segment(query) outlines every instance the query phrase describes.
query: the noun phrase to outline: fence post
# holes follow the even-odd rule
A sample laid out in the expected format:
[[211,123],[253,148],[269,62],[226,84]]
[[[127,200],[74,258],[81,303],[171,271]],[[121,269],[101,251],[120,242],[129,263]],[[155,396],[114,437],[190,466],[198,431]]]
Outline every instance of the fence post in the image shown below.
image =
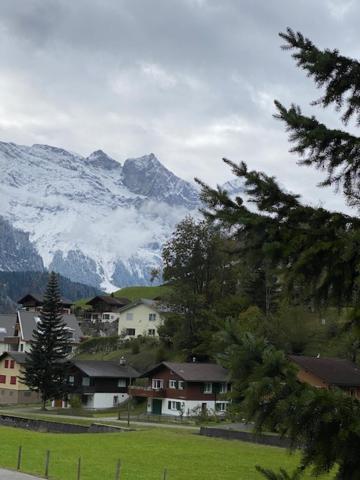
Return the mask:
[[122,461],[118,460],[116,468],[115,479],[116,480],[120,480],[121,466],[121,462]]
[[80,456],[78,460],[77,475],[77,480],[80,480],[81,472],[81,458]]
[[167,480],[168,476],[167,478],[167,470],[165,467],[163,474],[163,480]]
[[48,478],[49,466],[50,454],[50,450],[47,450],[46,454],[45,465],[45,472],[44,474],[45,478]]
[[21,466],[22,454],[22,446],[19,446],[18,451],[17,466],[17,470],[20,470]]

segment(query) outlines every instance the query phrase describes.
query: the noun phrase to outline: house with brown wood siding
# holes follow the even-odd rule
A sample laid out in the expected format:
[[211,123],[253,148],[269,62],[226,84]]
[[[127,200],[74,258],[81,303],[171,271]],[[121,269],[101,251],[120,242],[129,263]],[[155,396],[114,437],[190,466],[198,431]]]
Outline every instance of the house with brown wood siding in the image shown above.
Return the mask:
[[158,415],[176,415],[191,416],[206,412],[222,415],[226,412],[229,402],[227,395],[230,387],[228,371],[219,365],[207,363],[186,363],[162,362],[142,375],[148,382],[146,386],[133,386],[129,388],[129,393],[133,396],[148,398],[147,412]]
[[351,361],[344,359],[328,357],[315,357],[295,355],[289,355],[289,359],[299,368],[298,377],[299,381],[306,383],[318,388],[324,388],[328,389],[335,388],[339,388],[350,395],[360,398],[360,367]]

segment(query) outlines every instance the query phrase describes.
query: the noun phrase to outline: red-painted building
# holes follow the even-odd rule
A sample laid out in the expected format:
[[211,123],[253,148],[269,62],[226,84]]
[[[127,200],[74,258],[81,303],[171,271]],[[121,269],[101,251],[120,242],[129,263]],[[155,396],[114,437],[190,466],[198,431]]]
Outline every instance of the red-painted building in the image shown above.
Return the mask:
[[225,414],[229,401],[226,395],[230,389],[229,376],[228,371],[219,365],[207,363],[185,363],[161,362],[141,376],[148,379],[148,386],[132,386],[129,391],[132,396],[144,397],[148,398],[147,412],[159,415],[181,415],[188,416],[197,415],[203,411],[221,415]]

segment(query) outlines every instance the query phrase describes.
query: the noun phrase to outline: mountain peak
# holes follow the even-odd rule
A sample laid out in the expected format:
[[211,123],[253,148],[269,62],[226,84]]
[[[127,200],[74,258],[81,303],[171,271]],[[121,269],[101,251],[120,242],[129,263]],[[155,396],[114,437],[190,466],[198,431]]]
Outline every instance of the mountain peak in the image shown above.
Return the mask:
[[104,150],[99,149],[90,154],[86,159],[86,160],[94,166],[100,168],[104,168],[108,170],[121,168],[121,164],[112,158],[103,151]]
[[180,205],[192,208],[196,208],[199,204],[199,200],[197,192],[191,184],[179,178],[165,167],[157,158],[153,153],[141,157],[128,159],[125,162],[123,168],[123,183],[132,193],[143,195],[154,200],[166,202],[171,205]]

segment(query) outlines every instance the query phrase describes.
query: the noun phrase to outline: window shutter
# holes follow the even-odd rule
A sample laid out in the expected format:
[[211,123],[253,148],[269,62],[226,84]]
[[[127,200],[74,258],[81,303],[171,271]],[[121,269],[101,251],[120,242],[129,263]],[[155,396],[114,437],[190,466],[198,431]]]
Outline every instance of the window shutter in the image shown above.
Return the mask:
[[171,410],[171,401],[168,401],[168,409]]

